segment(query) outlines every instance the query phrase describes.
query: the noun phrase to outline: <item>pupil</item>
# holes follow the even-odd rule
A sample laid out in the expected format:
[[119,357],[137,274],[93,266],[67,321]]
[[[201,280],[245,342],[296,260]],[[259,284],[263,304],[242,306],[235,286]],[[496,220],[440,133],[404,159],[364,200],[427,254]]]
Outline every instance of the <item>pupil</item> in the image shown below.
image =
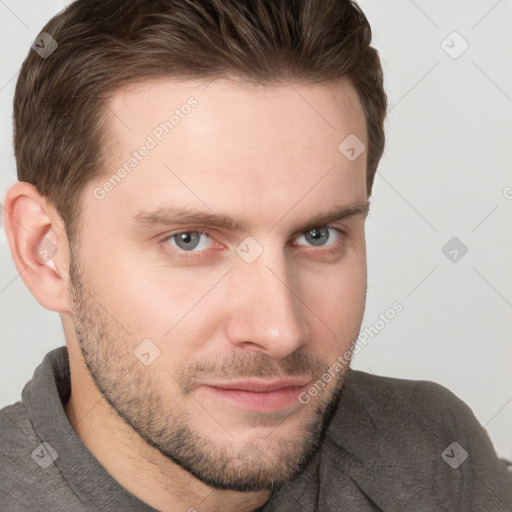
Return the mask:
[[328,240],[329,236],[328,230],[325,227],[320,229],[313,229],[307,232],[305,236],[309,243],[316,246],[320,246],[324,244]]
[[182,233],[178,235],[176,244],[182,249],[191,249],[195,248],[198,244],[199,240],[199,234],[195,232],[189,232],[185,233]]

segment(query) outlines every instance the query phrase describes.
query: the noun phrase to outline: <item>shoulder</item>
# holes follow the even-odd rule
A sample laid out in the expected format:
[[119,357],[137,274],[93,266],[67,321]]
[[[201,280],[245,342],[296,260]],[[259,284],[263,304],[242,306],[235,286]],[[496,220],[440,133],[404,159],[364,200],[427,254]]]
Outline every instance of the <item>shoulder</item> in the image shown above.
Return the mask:
[[24,488],[19,484],[25,481],[27,486],[31,485],[32,481],[31,475],[37,475],[36,463],[32,457],[32,452],[39,443],[25,406],[19,401],[0,410],[0,493],[2,506],[6,506],[10,503],[18,503],[23,501]]
[[17,460],[25,454],[31,442],[35,442],[37,438],[35,431],[33,428],[26,408],[22,402],[19,401],[0,410],[0,459],[2,463],[0,466],[0,471],[3,471],[6,463],[11,460]]
[[[470,415],[474,417],[470,408],[450,390],[440,384],[430,381],[401,379],[376,375],[351,369],[346,382],[342,400],[351,403],[358,408],[364,409],[377,421],[391,424],[408,419],[408,423],[417,423],[419,428],[425,427],[430,431],[437,428],[445,428],[456,427],[452,422],[459,414]],[[473,421],[459,427],[477,428]]]
[[372,432],[380,438],[385,435],[389,438],[400,438],[403,443],[410,441],[416,443],[431,440],[446,442],[450,440],[462,439],[472,444],[480,434],[486,435],[485,431],[474,415],[470,407],[447,388],[435,382],[420,380],[411,380],[380,376],[350,369],[340,401],[328,433],[334,442],[346,442],[348,432],[364,432],[368,435]]
[[420,481],[426,496],[442,498],[459,506],[484,506],[485,500],[498,506],[512,505],[512,475],[508,472],[504,461],[498,458],[486,431],[475,417],[470,407],[444,386],[430,381],[410,380],[379,376],[350,369],[336,412],[327,431],[326,442],[334,453],[340,470],[350,469],[378,493],[378,482],[385,482],[388,488],[401,489],[406,494],[406,482],[415,489]]
[[0,410],[0,510],[54,510],[71,510],[67,506],[74,502],[74,495],[66,484],[58,468],[53,462],[58,455],[53,449],[46,446],[37,435],[29,415],[28,411],[23,402],[17,402]]
[[391,456],[396,457],[398,446],[415,454],[423,453],[430,456],[434,448],[440,454],[452,441],[466,439],[477,433],[480,426],[469,407],[453,393],[441,385],[430,381],[410,380],[379,376],[351,369],[348,375],[338,406],[328,430],[327,435],[332,442],[353,452],[364,452],[366,456],[382,454],[389,450]]

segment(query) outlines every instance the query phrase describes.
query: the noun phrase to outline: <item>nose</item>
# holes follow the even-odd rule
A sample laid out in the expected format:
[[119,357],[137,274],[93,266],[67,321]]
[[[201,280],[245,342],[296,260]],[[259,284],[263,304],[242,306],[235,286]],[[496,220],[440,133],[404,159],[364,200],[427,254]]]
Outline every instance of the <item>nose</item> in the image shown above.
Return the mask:
[[227,327],[226,334],[231,344],[241,348],[260,351],[273,358],[280,359],[285,357],[307,343],[311,336],[311,328],[307,315],[306,298],[301,297],[300,275],[290,275],[290,271],[286,266],[285,256],[271,257],[264,253],[255,262],[248,264],[240,260],[232,271],[226,308]]

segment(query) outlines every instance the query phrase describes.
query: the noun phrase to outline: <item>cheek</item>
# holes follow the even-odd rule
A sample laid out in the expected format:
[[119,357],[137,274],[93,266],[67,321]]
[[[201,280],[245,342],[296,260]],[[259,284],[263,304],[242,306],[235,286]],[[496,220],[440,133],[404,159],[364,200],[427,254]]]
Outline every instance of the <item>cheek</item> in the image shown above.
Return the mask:
[[200,340],[208,339],[217,322],[222,309],[218,307],[219,302],[215,298],[215,286],[227,270],[220,266],[213,268],[190,267],[190,268],[159,265],[144,265],[129,258],[123,258],[123,263],[103,275],[104,281],[97,280],[100,289],[104,290],[104,300],[114,318],[130,332],[134,341],[146,338],[152,339],[163,347],[172,342],[174,356],[184,351],[184,347],[191,348]]
[[364,273],[350,273],[341,271],[336,275],[330,274],[329,279],[325,281],[323,285],[316,284],[309,287],[309,292],[305,292],[309,302],[312,304],[311,308],[321,319],[329,320],[335,332],[339,332],[339,329],[334,329],[333,327],[339,325],[350,325],[354,322],[358,321],[363,312],[365,301],[366,278]]
[[[303,275],[301,286],[303,291],[304,301],[312,311],[312,325],[317,327],[317,331],[324,331],[328,339],[332,340],[333,344],[327,344],[330,351],[344,351],[350,347],[351,343],[358,335],[364,313],[367,281],[366,263],[365,254],[359,251],[358,256],[329,268],[325,268],[322,272],[309,272]],[[314,314],[322,321],[314,320]],[[336,335],[336,340],[331,336],[333,331]]]

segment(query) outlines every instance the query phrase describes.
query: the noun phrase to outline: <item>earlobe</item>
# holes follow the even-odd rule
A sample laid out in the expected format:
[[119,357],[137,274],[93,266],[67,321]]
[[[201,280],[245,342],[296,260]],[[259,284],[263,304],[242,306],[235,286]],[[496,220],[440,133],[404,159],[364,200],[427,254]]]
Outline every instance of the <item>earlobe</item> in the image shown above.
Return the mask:
[[25,182],[16,182],[8,191],[5,198],[3,217],[6,233],[14,263],[23,281],[40,304],[47,309],[63,313],[70,311],[69,304],[68,290],[69,248],[62,220],[48,200],[39,194],[34,186]]

